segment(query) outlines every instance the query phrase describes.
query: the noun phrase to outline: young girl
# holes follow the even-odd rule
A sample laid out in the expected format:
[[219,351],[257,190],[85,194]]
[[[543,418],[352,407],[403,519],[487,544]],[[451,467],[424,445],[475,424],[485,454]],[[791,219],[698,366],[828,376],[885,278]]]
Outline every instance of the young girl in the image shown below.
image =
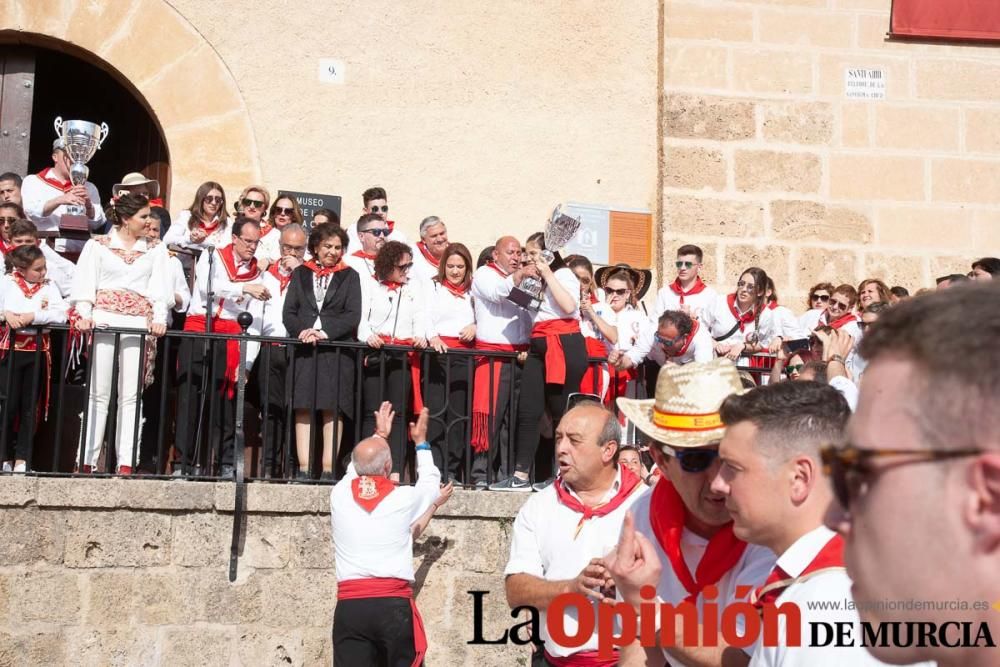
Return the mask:
[[[49,334],[43,331],[40,335],[34,325],[65,323],[67,319],[67,306],[58,289],[46,279],[46,261],[40,248],[32,244],[13,249],[7,256],[12,263],[12,273],[0,278],[0,378],[0,394],[3,398],[2,435],[4,471],[26,472],[34,431],[34,422],[43,380],[48,376],[51,363]],[[45,359],[45,367],[36,357],[40,343]],[[14,449],[14,461],[7,453]]]

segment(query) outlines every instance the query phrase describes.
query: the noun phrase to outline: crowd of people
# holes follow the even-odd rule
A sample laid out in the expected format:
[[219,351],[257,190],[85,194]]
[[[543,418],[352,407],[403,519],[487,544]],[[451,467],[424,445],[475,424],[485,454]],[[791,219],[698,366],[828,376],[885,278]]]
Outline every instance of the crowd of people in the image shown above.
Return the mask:
[[[57,138],[49,167],[33,175],[0,174],[0,248],[6,263],[0,305],[5,322],[0,390],[15,400],[5,402],[2,465],[15,472],[26,471],[36,425],[50,402],[53,354],[89,359],[87,408],[81,419],[78,473],[96,472],[102,460],[108,471],[126,475],[141,471],[187,475],[204,467],[232,476],[241,313],[250,313],[247,348],[252,402],[263,426],[265,476],[332,479],[356,439],[373,432],[375,410],[387,399],[402,423],[426,404],[431,410],[430,440],[435,462],[447,479],[500,491],[531,491],[552,483],[553,435],[574,394],[593,394],[610,407],[617,396],[651,396],[659,367],[728,358],[750,371],[743,381],[758,384],[788,379],[820,379],[835,386],[853,406],[866,361],[857,351],[866,327],[909,292],[872,277],[859,285],[819,283],[810,289],[804,314],[796,316],[763,268],[746,267],[730,292],[721,295],[702,281],[703,250],[692,244],[676,249],[676,277],[644,304],[653,279],[650,269],[621,265],[594,268],[586,256],[572,255],[544,262],[545,236],[539,231],[522,240],[506,235],[477,254],[450,238],[447,224],[435,215],[424,218],[412,243],[390,216],[388,193],[378,186],[362,193],[360,216],[348,222],[324,208],[306,221],[296,200],[251,184],[232,203],[220,183],[203,182],[188,206],[173,217],[162,205],[158,183],[134,172],[115,185],[106,209],[94,184],[72,185],[67,154]],[[176,426],[165,452],[156,449],[163,389],[176,394]],[[402,478],[409,454],[406,428],[396,428],[392,440],[393,481]],[[968,276],[946,276],[939,288],[1000,273],[1000,259],[976,260]],[[541,286],[536,309],[513,297],[532,284]],[[57,340],[40,326],[69,322],[73,334]],[[165,367],[163,336],[167,330],[181,331]],[[626,422],[626,444],[642,446],[646,437]],[[207,342],[199,333],[229,336],[228,341]],[[274,344],[273,339],[296,339],[298,344]]]

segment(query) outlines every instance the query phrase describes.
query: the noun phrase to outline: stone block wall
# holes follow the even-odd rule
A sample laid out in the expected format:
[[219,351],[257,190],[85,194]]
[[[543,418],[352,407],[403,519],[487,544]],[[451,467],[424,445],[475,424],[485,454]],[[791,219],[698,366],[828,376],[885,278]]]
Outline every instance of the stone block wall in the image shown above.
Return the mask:
[[[11,478],[0,479],[0,665],[136,665],[193,666],[330,665],[332,658],[330,631],[337,589],[330,538],[329,487],[298,485],[249,485],[245,534],[236,582],[228,580],[234,484],[129,480]],[[427,665],[527,665],[530,659],[522,646],[467,646],[473,635],[473,603],[466,590],[490,590],[484,601],[484,637],[496,639],[514,622],[505,603],[502,572],[509,553],[510,526],[523,498],[518,494],[494,494],[457,491],[414,547],[414,564],[417,575],[417,597],[430,641]]]
[[[664,0],[661,120],[663,269],[671,275],[674,248],[685,240],[700,244],[708,252],[707,280],[731,292],[741,270],[757,263],[775,277],[783,301],[798,311],[804,307],[801,297],[816,280],[858,281],[869,276],[914,289],[933,285],[935,276],[968,271],[974,257],[1000,254],[1000,92],[992,83],[1000,72],[1000,52],[996,47],[895,42],[888,39],[890,0]],[[845,68],[881,69],[887,77],[885,100],[849,100],[845,94]]]

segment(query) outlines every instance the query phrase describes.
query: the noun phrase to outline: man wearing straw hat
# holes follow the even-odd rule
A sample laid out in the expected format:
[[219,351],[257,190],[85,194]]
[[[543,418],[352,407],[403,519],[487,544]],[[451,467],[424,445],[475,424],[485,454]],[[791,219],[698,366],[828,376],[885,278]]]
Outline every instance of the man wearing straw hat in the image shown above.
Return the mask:
[[[676,605],[689,600],[697,605],[699,622],[704,624],[704,602],[714,602],[720,621],[723,608],[737,599],[737,589],[761,586],[776,561],[775,553],[765,547],[750,545],[733,535],[733,522],[722,495],[710,487],[720,467],[718,448],[725,431],[719,412],[720,405],[730,395],[744,393],[735,366],[729,360],[721,360],[660,368],[653,400],[618,399],[617,404],[626,417],[658,444],[649,450],[664,477],[634,504],[631,516],[626,518],[617,552],[607,559],[619,595],[638,611],[642,601],[639,591],[645,585],[655,586],[660,602]],[[646,649],[650,664],[662,664],[663,658],[694,664],[722,664],[725,653],[740,652],[720,639],[717,646],[682,646]],[[642,648],[637,643],[622,651],[622,663],[641,659]],[[637,553],[651,556],[643,560]]]

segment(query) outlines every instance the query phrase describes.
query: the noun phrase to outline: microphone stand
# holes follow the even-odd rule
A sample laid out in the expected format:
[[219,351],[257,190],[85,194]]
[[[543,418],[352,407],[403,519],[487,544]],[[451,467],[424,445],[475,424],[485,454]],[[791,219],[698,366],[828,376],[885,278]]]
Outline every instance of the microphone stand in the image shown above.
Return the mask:
[[[202,373],[201,389],[199,397],[199,407],[195,433],[195,443],[193,459],[193,465],[196,476],[200,476],[201,472],[200,458],[201,454],[202,431],[205,409],[206,396],[210,380],[214,375],[214,359],[212,339],[205,339],[203,346],[203,361],[207,356],[207,363]],[[207,290],[205,305],[205,333],[212,333],[212,316],[214,296],[213,286],[214,282],[214,246],[209,245],[204,248],[208,255],[208,267]],[[212,400],[212,395],[207,395],[208,400]]]

